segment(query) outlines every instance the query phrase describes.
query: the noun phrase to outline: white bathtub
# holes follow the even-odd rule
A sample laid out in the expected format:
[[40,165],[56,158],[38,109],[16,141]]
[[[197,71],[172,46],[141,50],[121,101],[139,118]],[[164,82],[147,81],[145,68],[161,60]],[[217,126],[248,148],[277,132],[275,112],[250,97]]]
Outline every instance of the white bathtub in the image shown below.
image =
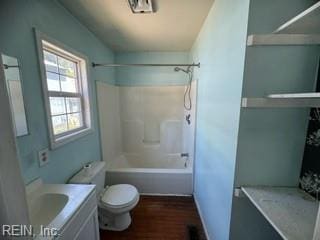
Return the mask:
[[[107,163],[106,178],[106,184],[108,185],[126,183],[136,186],[139,192],[143,194],[159,194],[182,195],[191,195],[193,192],[193,177],[191,163],[177,156],[171,156],[165,161],[161,161],[161,164],[156,165],[156,162],[145,164],[149,162],[144,159],[139,160],[138,156],[130,155],[121,155],[111,163]],[[144,167],[148,165],[148,168]]]

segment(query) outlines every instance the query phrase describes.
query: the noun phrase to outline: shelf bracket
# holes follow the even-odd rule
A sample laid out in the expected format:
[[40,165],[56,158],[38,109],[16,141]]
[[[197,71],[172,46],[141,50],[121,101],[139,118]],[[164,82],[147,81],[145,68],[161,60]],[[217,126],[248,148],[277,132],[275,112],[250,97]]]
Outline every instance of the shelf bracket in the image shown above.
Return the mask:
[[238,198],[244,198],[245,196],[245,195],[242,189],[240,188],[242,187],[237,187],[239,188],[235,188],[234,191],[234,196]]

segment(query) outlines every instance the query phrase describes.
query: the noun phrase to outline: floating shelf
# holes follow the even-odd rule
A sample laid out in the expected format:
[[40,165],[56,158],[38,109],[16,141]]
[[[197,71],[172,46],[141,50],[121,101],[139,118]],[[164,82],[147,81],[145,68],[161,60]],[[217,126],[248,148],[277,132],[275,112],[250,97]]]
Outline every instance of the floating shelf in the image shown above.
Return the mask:
[[247,44],[248,46],[269,45],[320,45],[320,1],[311,7],[306,10],[290,20],[278,28],[274,33],[262,35],[252,35],[248,36]]
[[252,35],[248,36],[247,42],[247,46],[259,46],[266,45],[264,46],[276,45],[280,45],[278,46],[285,45],[320,45],[320,34],[307,35],[305,34],[267,34],[263,35]]
[[320,1],[319,1],[311,7],[306,10],[290,20],[278,28],[275,32],[275,33],[288,34],[286,33],[293,34],[320,34]]
[[298,188],[272,187],[242,187],[241,190],[281,236],[284,240],[318,240],[320,236],[315,236],[319,203],[310,196]]
[[314,98],[319,98],[320,100],[320,92],[313,92],[311,93],[294,93],[276,94],[272,94],[268,95],[268,98],[287,99],[299,99],[303,98],[307,99]]
[[312,92],[314,93],[301,93],[279,94],[271,94],[264,98],[242,98],[242,101],[241,106],[245,108],[313,108],[320,107],[320,93],[316,93]]

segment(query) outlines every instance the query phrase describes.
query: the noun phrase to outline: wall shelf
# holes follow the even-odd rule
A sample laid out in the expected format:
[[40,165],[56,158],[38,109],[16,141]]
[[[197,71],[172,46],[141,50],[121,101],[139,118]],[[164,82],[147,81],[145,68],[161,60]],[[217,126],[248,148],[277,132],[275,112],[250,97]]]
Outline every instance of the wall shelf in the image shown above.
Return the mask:
[[268,98],[281,99],[301,99],[303,98],[308,99],[319,98],[320,100],[320,93],[318,92],[313,92],[309,93],[292,93],[276,94],[272,94],[268,95]]
[[248,46],[271,45],[320,45],[320,1],[315,4],[306,10],[296,16],[281,26],[273,33],[262,35],[252,35],[248,36],[247,44]]
[[263,46],[263,45],[267,46],[278,45],[278,46],[285,45],[320,45],[320,34],[306,35],[308,34],[266,34],[264,35],[252,35],[248,36],[247,42],[247,46]]
[[297,34],[320,34],[320,1],[315,4],[306,10],[296,16],[278,28],[275,32],[275,33],[279,33],[284,34],[282,33]]
[[271,94],[264,98],[242,98],[242,101],[241,106],[244,108],[313,108],[320,107],[320,93],[316,93],[312,92],[314,93],[300,93],[278,94]]
[[306,239],[306,240],[319,239],[315,236],[315,228],[317,219],[319,203],[310,196],[298,188],[274,187],[242,187],[241,190],[281,236],[284,240],[297,240]]

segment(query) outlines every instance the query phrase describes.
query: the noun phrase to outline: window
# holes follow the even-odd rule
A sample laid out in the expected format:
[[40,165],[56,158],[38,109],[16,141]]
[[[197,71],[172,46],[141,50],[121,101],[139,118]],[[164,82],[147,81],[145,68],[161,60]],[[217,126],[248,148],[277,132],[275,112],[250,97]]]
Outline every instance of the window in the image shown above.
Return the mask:
[[43,79],[43,87],[47,111],[49,131],[52,149],[64,143],[79,137],[88,132],[91,128],[91,123],[88,90],[88,85],[86,73],[86,62],[84,57],[67,50],[50,42],[46,39],[40,39],[41,47],[41,52]]

